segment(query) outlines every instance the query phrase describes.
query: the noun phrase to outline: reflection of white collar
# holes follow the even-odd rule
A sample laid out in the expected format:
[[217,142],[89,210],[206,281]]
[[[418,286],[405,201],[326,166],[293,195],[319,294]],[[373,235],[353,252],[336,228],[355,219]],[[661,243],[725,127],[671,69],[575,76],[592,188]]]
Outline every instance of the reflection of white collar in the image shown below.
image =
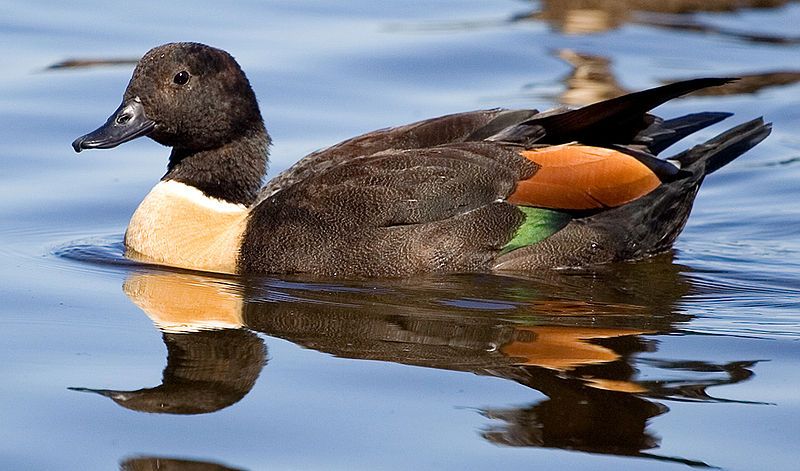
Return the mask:
[[171,333],[189,333],[204,330],[237,329],[243,327],[242,310],[243,302],[240,294],[232,287],[212,278],[191,274],[163,272],[165,273],[139,273],[131,275],[124,283],[123,290],[136,305],[142,309],[160,330]]

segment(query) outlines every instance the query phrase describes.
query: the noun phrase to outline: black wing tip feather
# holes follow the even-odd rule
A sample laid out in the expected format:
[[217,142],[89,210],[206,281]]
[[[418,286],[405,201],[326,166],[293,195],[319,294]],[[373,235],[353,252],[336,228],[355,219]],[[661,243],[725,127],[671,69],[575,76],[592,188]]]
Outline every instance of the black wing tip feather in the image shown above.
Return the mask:
[[671,98],[670,99],[689,94],[695,91],[716,86],[721,86],[738,81],[741,78],[735,77],[703,77],[701,78],[690,79],[668,83],[664,85],[639,92],[643,94],[649,92],[665,92],[669,91],[673,93],[663,93]]
[[692,83],[707,84],[703,87],[710,86],[717,86],[722,85],[740,80],[740,77],[699,77],[701,78],[690,79],[673,82],[673,84],[685,83],[687,84]]
[[[670,100],[704,88],[724,85],[739,79],[732,77],[704,77],[675,82],[609,99],[564,112],[535,114],[519,121],[506,123],[503,119],[470,137],[529,146],[535,143],[556,144],[573,141],[578,141],[592,145],[597,145],[627,142],[653,122],[646,117],[649,111]],[[503,123],[506,127],[496,125]]]
[[706,164],[706,174],[710,174],[723,167],[761,142],[771,134],[772,128],[772,123],[765,123],[763,117],[760,117],[745,123],[745,127],[737,138],[733,138],[730,143],[723,144],[724,150],[712,156],[708,160]]
[[583,108],[589,108],[597,106],[601,106],[605,103],[625,103],[629,108],[637,109],[635,103],[639,103],[639,109],[644,108],[648,111],[668,101],[701,89],[717,86],[722,86],[740,80],[735,77],[704,77],[674,82],[659,86],[642,90],[608,100],[589,105]]
[[704,164],[704,174],[710,174],[726,165],[764,140],[771,133],[772,123],[765,123],[763,116],[751,120],[729,129],[707,141],[670,158],[679,162],[683,168],[700,164]]
[[734,115],[729,112],[697,112],[674,118],[662,120],[657,120],[652,125],[641,132],[634,139],[634,143],[643,144],[651,154],[656,155],[686,137],[700,130],[713,125]]
[[734,113],[730,112],[703,111],[701,112],[692,113],[678,117],[663,120],[662,127],[665,127],[675,129],[693,127],[702,124],[712,125],[734,115]]
[[570,111],[537,118],[536,116],[520,124],[532,129],[535,124],[545,129],[545,135],[536,142],[553,144],[575,140],[594,145],[621,142],[634,137],[637,133],[651,124],[653,119],[648,120],[646,115],[651,110],[671,100],[698,90],[714,86],[721,86],[736,80],[732,77],[706,77],[686,80],[643,90],[592,104]]

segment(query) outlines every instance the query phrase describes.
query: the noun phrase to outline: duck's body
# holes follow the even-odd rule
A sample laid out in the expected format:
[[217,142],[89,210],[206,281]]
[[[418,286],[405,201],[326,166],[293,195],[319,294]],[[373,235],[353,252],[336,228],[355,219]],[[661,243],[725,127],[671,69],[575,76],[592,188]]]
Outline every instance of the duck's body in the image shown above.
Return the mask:
[[665,161],[654,156],[683,137],[729,116],[724,113],[701,113],[665,121],[646,113],[655,106],[691,91],[725,83],[725,79],[697,79],[636,93],[577,109],[539,113],[534,110],[487,110],[456,114],[366,134],[310,155],[260,189],[266,167],[269,139],[249,83],[233,59],[223,51],[189,42],[156,47],[140,61],[119,109],[102,128],[75,141],[74,148],[110,147],[143,134],[173,148],[167,174],[138,207],[124,238],[129,256],[150,262],[192,269],[231,273],[305,273],[350,276],[399,276],[435,272],[528,271],[549,267],[576,266],[643,258],[669,249],[683,227],[702,179],[764,139],[770,128],[758,118]]

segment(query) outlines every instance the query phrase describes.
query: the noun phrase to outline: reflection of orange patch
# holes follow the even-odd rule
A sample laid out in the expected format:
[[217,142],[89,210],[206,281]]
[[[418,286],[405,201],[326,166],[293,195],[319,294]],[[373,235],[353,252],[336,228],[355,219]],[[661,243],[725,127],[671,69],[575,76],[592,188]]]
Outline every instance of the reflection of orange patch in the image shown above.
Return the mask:
[[597,378],[585,379],[586,383],[595,388],[605,390],[629,393],[633,394],[646,392],[649,390],[641,385],[631,381],[617,380]]
[[561,145],[538,149],[522,151],[521,155],[539,165],[538,171],[531,178],[519,182],[516,189],[508,198],[509,203],[557,209],[585,210],[619,206],[645,195],[660,185],[661,181],[650,169],[633,157],[614,150],[597,147],[578,145]]
[[501,352],[508,357],[513,358],[516,364],[536,366],[557,370],[568,370],[584,365],[603,363],[614,361],[618,359],[619,355],[610,349],[587,341],[592,339],[617,337],[647,333],[643,331],[622,329],[609,329],[582,327],[540,326],[534,327],[516,327],[514,333],[514,339],[501,347]]
[[612,312],[617,315],[624,314],[629,314],[633,315],[642,313],[643,308],[639,305],[620,303],[603,303],[600,305],[596,302],[590,302],[578,300],[557,300],[546,299],[542,300],[533,300],[529,303],[532,311],[548,313],[548,315],[571,316],[584,316],[588,310],[599,313],[606,312]]

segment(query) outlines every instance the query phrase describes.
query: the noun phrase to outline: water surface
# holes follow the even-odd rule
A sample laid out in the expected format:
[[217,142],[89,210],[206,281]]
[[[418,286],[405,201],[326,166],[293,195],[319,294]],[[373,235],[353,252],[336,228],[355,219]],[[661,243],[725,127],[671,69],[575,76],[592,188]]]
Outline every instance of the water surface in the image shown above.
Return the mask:
[[[800,435],[800,281],[800,186],[800,38],[800,4],[791,1],[749,2],[664,2],[671,10],[644,2],[501,1],[379,2],[249,2],[224,7],[214,2],[110,4],[91,0],[68,4],[50,1],[0,5],[0,32],[6,60],[0,88],[0,310],[2,363],[0,469],[497,469],[685,469],[689,466],[742,470],[796,470]],[[229,50],[241,62],[256,90],[273,140],[271,176],[311,151],[364,131],[447,113],[494,106],[547,108],[563,103],[578,105],[667,81],[708,75],[744,77],[728,91],[679,99],[658,109],[665,117],[702,110],[731,111],[737,115],[681,144],[695,144],[732,125],[762,114],[775,125],[767,141],[705,182],[688,225],[672,253],[642,262],[568,272],[545,272],[526,277],[471,275],[375,281],[213,276],[135,264],[123,258],[121,238],[134,207],[165,170],[166,149],[143,139],[109,151],[73,154],[69,142],[100,124],[118,104],[136,58],[154,45],[175,40],[201,41]],[[115,65],[47,69],[69,59],[123,61]]]

